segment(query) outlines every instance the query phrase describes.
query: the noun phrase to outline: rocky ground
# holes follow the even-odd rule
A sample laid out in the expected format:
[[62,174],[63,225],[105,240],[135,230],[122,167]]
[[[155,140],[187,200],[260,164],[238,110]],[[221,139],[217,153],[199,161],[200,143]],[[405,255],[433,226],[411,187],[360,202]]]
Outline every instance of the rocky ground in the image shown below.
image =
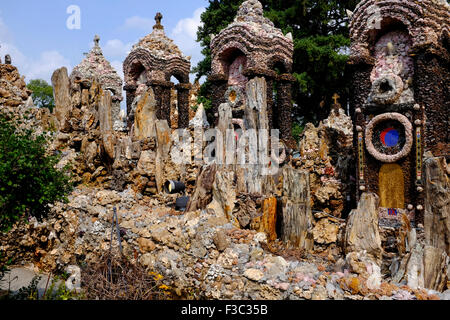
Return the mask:
[[[450,299],[449,292],[439,293],[428,290],[413,290],[402,283],[394,284],[388,279],[382,279],[380,286],[373,285],[378,279],[368,279],[351,272],[351,267],[331,251],[306,254],[298,250],[288,249],[278,242],[268,243],[265,234],[236,228],[226,220],[207,211],[184,213],[175,211],[169,204],[175,199],[142,197],[130,188],[120,193],[92,187],[80,186],[70,195],[68,204],[56,203],[50,218],[42,223],[32,220],[25,226],[17,227],[1,239],[1,250],[18,261],[33,263],[36,268],[48,271],[64,270],[71,265],[89,265],[110,248],[111,226],[113,207],[117,207],[124,254],[132,260],[163,276],[163,281],[175,295],[190,299],[200,298],[215,299],[295,299],[318,300],[330,299],[373,300],[427,300]],[[114,232],[113,241],[113,250],[118,251],[117,238]]]

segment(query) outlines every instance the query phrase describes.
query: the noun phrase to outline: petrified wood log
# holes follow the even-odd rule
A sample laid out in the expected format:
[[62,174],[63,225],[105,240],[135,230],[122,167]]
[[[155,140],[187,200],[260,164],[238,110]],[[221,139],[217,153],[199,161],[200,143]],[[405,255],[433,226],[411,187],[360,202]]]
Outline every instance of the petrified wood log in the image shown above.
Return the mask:
[[238,224],[233,214],[236,198],[236,188],[234,184],[235,172],[232,170],[228,170],[224,168],[219,168],[216,173],[215,180],[212,187],[212,201],[208,207],[208,209],[212,209],[217,216],[224,217],[229,221],[236,223],[237,226]]
[[171,130],[166,120],[157,120],[156,123],[157,147],[156,158],[156,179],[157,189],[159,193],[163,191],[164,177],[164,167],[168,160],[171,144]]
[[187,206],[186,212],[195,211],[205,209],[207,205],[211,202],[212,198],[212,189],[215,179],[217,170],[217,166],[214,162],[213,164],[203,167],[196,182],[196,188]]
[[353,252],[359,252],[364,251],[379,264],[381,263],[382,254],[383,250],[381,244],[381,239],[379,231],[379,216],[378,212],[379,204],[379,200],[378,196],[372,193],[364,193],[362,196],[357,209],[351,212],[347,224],[345,239],[345,250],[346,254]]
[[263,215],[261,219],[260,227],[259,232],[263,232],[267,234],[268,241],[275,241],[277,238],[276,228],[277,218],[277,200],[275,197],[271,197],[264,200],[262,210],[263,208]]
[[99,101],[98,108],[100,128],[101,133],[104,134],[112,131],[113,126],[112,113],[112,98],[110,92],[101,90],[101,95]]
[[70,112],[71,105],[70,88],[70,84],[67,69],[63,67],[54,71],[51,79],[54,90],[55,108],[55,115],[58,122],[58,129],[62,132],[68,132],[70,129],[70,125],[68,117]]
[[282,235],[282,240],[286,243],[298,248],[308,251],[312,249],[314,244],[313,233],[313,219],[311,211],[310,202],[309,173],[296,170],[290,167],[286,167],[283,172],[283,191],[282,204],[283,208]]
[[425,161],[426,196],[425,205],[425,228],[426,244],[443,250],[450,256],[450,183],[448,175],[446,159],[443,157],[441,158],[431,158]]
[[154,92],[152,88],[149,88],[148,90],[142,97],[137,104],[134,121],[134,138],[137,140],[141,140],[155,136],[155,121],[157,120],[156,113],[157,102],[156,101]]
[[447,267],[449,262],[449,258],[444,250],[430,246],[426,246],[424,252],[423,262],[424,268],[424,283],[426,288],[442,292],[445,288],[448,280],[447,275]]

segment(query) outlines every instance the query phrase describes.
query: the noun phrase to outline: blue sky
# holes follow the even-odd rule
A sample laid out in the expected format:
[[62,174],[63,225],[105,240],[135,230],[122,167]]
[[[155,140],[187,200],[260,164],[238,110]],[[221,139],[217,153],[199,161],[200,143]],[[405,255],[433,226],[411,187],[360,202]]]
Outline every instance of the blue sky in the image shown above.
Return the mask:
[[[26,78],[27,83],[30,79],[41,78],[49,82],[53,71],[60,67],[65,66],[70,70],[84,58],[83,53],[89,51],[95,34],[99,35],[101,39],[100,44],[106,57],[117,70],[122,77],[122,64],[133,44],[152,31],[152,27],[155,23],[154,18],[156,12],[161,12],[164,17],[162,23],[168,36],[173,39],[184,53],[192,57],[191,61],[193,66],[202,58],[200,45],[195,42],[197,29],[200,23],[200,15],[208,4],[208,0],[190,0],[186,1],[174,0],[42,0],[17,0],[9,1],[3,0],[0,9],[0,56],[3,60],[6,53],[11,55],[13,63]],[[68,30],[66,22],[70,16],[67,12],[67,8],[72,5],[79,6],[81,13],[81,30]]]

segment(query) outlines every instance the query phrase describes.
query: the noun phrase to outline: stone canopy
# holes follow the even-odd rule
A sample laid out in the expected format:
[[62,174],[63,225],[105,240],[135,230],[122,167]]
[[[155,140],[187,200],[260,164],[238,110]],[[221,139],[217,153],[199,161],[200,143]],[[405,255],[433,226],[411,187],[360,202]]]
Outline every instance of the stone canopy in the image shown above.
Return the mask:
[[227,61],[233,58],[234,51],[239,50],[247,57],[247,69],[257,68],[256,69],[272,70],[277,64],[281,64],[284,68],[283,73],[290,73],[292,70],[292,58],[294,49],[292,35],[289,34],[285,36],[280,29],[275,28],[273,22],[263,16],[263,8],[261,3],[257,0],[249,0],[242,3],[233,22],[216,36],[212,36],[211,46],[212,54],[212,66],[213,74],[228,74]]
[[160,13],[155,16],[156,23],[153,28],[153,32],[141,39],[138,43],[134,45],[130,53],[124,63],[124,72],[126,85],[136,85],[140,77],[145,80],[168,81],[174,76],[182,83],[189,83],[190,61],[190,57],[186,57],[172,40],[167,37],[161,24],[162,15]]
[[384,30],[401,25],[406,28],[413,42],[413,47],[434,46],[438,46],[450,38],[450,6],[446,0],[423,0],[419,1],[399,0],[382,1],[372,0],[364,0],[358,4],[352,16],[350,27],[350,33],[352,42],[351,49],[351,60],[370,59],[371,54],[380,30]]

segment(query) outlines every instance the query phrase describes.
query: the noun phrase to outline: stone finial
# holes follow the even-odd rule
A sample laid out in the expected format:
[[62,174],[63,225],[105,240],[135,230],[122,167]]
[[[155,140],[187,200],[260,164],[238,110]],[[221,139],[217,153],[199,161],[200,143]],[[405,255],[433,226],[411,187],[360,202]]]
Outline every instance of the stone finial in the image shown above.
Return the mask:
[[273,22],[269,19],[265,18],[263,14],[264,14],[263,7],[260,1],[256,0],[247,0],[242,3],[238,10],[235,20],[237,22],[251,22],[259,24],[264,24],[269,25],[273,27],[274,26]]
[[164,29],[164,28],[161,23],[163,16],[160,12],[158,12],[155,17],[156,24],[154,25],[153,29]]
[[248,0],[244,2],[243,2],[238,11],[238,16],[244,16],[251,15],[262,16],[263,14],[263,7],[261,3],[257,0]]
[[10,64],[8,65],[12,64],[11,58],[9,54],[5,55],[5,64]]
[[339,116],[340,112],[339,110],[341,107],[341,105],[338,100],[340,99],[340,96],[336,93],[335,93],[332,98],[334,102],[333,104],[333,108],[335,112],[336,116]]
[[332,98],[334,101],[334,105],[339,105],[339,103],[338,99],[340,99],[340,96],[336,93],[335,93]]
[[97,35],[95,35],[94,39],[94,43],[96,47],[100,47],[99,46],[100,37]]

